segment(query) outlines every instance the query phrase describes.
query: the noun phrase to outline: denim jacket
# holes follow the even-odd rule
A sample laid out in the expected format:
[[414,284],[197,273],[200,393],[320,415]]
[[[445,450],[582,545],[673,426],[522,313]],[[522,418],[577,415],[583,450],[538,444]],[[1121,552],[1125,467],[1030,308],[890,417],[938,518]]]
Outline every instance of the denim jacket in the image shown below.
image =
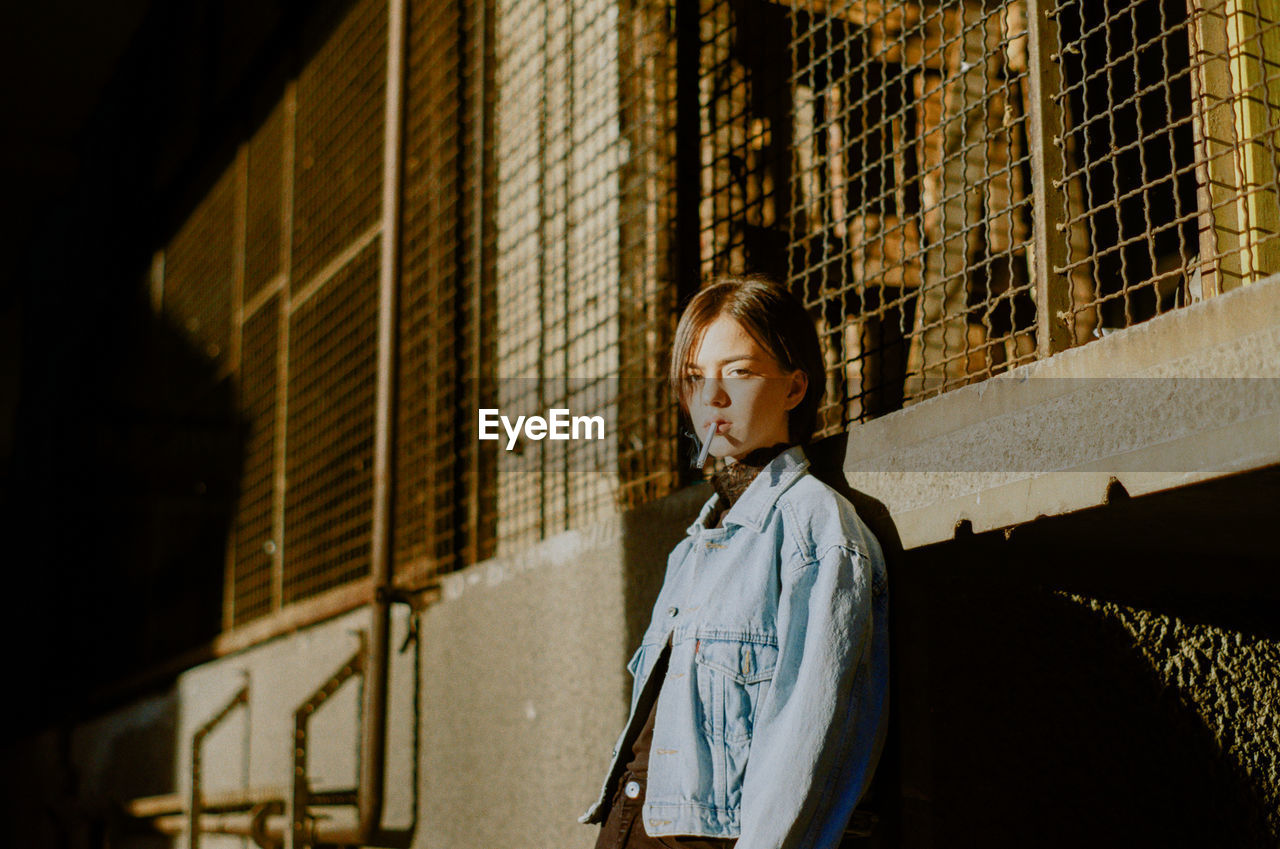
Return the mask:
[[794,445],[774,458],[756,477],[724,516],[721,527],[710,529],[704,523],[719,497],[713,494],[669,557],[666,575],[640,646],[627,666],[633,676],[630,717],[616,744],[610,768],[598,799],[580,821],[603,822],[608,799],[646,717],[637,715],[637,703],[657,659],[670,640],[670,663],[659,693],[643,815],[647,834],[739,838],[736,849],[822,849],[837,846],[848,818],[867,785],[882,748],[887,718],[888,678],[887,582],[881,546],[846,499],[810,474],[802,447]]

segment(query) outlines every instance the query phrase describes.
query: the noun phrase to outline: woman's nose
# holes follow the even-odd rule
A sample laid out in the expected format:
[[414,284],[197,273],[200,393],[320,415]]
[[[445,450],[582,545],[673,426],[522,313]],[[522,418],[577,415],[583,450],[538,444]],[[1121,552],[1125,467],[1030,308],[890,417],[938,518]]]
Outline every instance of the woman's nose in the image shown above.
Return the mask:
[[730,399],[725,387],[723,380],[718,378],[708,378],[703,381],[703,403],[709,406],[715,406],[719,407],[726,406]]

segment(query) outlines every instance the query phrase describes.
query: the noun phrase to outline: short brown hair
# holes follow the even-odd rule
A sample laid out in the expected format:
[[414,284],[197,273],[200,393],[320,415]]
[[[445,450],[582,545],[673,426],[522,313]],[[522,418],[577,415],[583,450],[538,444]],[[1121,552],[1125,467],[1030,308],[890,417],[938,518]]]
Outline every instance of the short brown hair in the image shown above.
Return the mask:
[[685,307],[677,327],[671,355],[668,379],[681,410],[687,414],[683,378],[695,345],[709,324],[722,314],[731,316],[788,372],[800,369],[806,373],[809,382],[804,398],[788,414],[789,439],[799,444],[808,443],[816,426],[818,408],[825,389],[825,370],[818,337],[812,319],[798,299],[782,285],[761,274],[719,278],[696,294]]

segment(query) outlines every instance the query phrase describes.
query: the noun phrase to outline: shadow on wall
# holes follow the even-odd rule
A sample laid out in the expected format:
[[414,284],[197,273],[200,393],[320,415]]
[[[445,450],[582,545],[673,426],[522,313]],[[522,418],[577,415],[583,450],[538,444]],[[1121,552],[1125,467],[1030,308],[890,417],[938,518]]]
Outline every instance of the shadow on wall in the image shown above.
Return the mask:
[[[895,614],[914,623],[895,648],[897,700],[903,746],[904,846],[1065,846],[1100,845],[1274,847],[1280,837],[1280,787],[1276,782],[1280,740],[1271,707],[1280,701],[1280,584],[1272,564],[1224,551],[1215,559],[1134,531],[1142,511],[1166,512],[1166,531],[1180,522],[1170,499],[1151,496],[1091,513],[1118,513],[1115,524],[1067,516],[1036,523],[1020,542],[1020,528],[1008,541],[998,532],[909,552],[897,574]],[[1211,497],[1194,506],[1202,516]]]
[[4,514],[13,568],[5,573],[11,605],[4,624],[11,683],[6,722],[0,729],[0,767],[5,775],[4,816],[23,837],[13,845],[78,847],[163,845],[123,820],[123,804],[133,797],[173,792],[175,710],[170,682],[181,669],[205,659],[212,640],[221,631],[227,537],[240,478],[245,423],[237,411],[230,381],[175,328],[153,313],[134,277],[112,277],[106,261],[98,273],[73,286],[73,273],[22,292],[21,375]]
[[170,845],[169,839],[126,818],[124,805],[133,798],[167,793],[173,791],[176,723],[176,695],[172,692],[149,698],[81,726],[62,725],[9,743],[3,751],[7,844],[15,846],[97,849],[109,846],[121,849],[161,849]]
[[27,682],[14,719],[0,734],[6,737],[101,710],[113,704],[110,694],[139,674],[197,660],[221,627],[226,542],[239,482],[245,424],[237,412],[229,379],[216,379],[216,364],[194,350],[182,333],[153,315],[143,296],[101,275],[82,288],[35,287],[25,295],[22,377],[10,484],[9,535],[23,568],[10,573],[10,597],[19,600],[6,624],[11,645],[23,646],[15,661],[19,679]]

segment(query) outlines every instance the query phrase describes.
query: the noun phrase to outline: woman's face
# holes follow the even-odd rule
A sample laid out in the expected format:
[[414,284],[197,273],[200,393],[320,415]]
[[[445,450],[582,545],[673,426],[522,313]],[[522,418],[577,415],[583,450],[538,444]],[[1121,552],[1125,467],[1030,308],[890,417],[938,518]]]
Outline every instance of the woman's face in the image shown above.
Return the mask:
[[738,460],[754,449],[788,441],[788,412],[803,399],[807,386],[807,376],[802,369],[788,372],[731,316],[722,313],[709,323],[695,346],[685,373],[694,379],[687,381],[685,399],[692,424],[700,440],[704,439],[711,423],[716,422],[716,433],[711,442],[710,455]]

